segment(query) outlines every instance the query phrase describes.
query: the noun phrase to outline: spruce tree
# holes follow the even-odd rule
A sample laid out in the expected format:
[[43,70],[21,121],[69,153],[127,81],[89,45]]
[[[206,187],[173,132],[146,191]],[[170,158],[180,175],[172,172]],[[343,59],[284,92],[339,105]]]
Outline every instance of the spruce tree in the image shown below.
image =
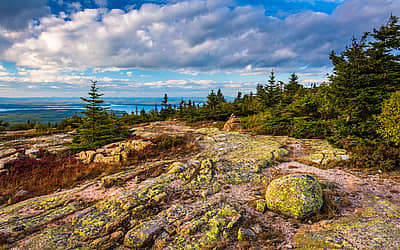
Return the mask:
[[338,55],[332,52],[330,58],[334,67],[333,75],[330,76],[332,101],[337,108],[342,126],[347,134],[341,134],[344,136],[351,134],[362,137],[374,137],[376,122],[373,117],[381,112],[381,108],[383,101],[393,92],[400,89],[400,58],[399,54],[400,36],[400,25],[397,24],[399,18],[391,16],[388,23],[380,28],[379,30],[375,29],[372,33],[365,33],[360,40],[353,39],[352,43],[345,51]]
[[80,124],[75,133],[72,134],[73,138],[73,143],[71,147],[78,150],[87,149],[93,149],[106,144],[123,139],[127,134],[126,130],[123,129],[118,119],[113,112],[108,113],[101,105],[104,101],[99,98],[104,94],[99,93],[96,85],[97,81],[92,81],[91,79],[92,84],[88,93],[89,97],[87,98],[81,97],[81,100],[87,103],[84,106],[86,111],[82,111],[83,116]]
[[299,90],[303,88],[298,82],[298,76],[294,73],[292,73],[289,79],[289,80],[288,84],[284,86],[285,98],[285,102],[288,104],[293,102],[293,97]]
[[218,98],[214,91],[215,90],[211,90],[211,92],[207,97],[207,105],[211,110],[215,110],[216,106],[218,103]]
[[225,103],[226,101],[224,97],[220,88],[219,88],[217,92],[217,100],[219,104],[221,103]]
[[166,92],[162,101],[161,100],[161,104],[165,110],[166,108],[167,110],[168,104],[168,96]]

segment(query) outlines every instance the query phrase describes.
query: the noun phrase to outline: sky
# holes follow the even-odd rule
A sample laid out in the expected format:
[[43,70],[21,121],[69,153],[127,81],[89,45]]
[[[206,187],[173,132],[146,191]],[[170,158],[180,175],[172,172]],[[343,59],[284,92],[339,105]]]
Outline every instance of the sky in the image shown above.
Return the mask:
[[10,1],[0,0],[0,97],[74,97],[85,96],[89,90],[90,80],[97,80],[100,91],[107,97],[155,97],[165,95],[180,97],[205,97],[211,90],[220,88],[226,96],[235,96],[238,91],[246,93],[253,91],[258,83],[265,83],[270,72],[274,71],[278,79],[287,82],[291,73],[295,72],[304,86],[327,81],[327,75],[333,71],[328,54],[333,50],[340,53],[351,41],[352,37],[360,37],[362,33],[384,25],[391,14],[400,16],[400,0],[184,0],[14,0]]

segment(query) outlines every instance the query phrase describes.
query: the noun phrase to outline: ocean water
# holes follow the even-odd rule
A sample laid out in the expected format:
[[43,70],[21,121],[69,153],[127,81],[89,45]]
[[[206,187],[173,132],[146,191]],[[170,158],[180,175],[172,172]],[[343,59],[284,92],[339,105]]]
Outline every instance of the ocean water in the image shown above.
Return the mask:
[[[64,117],[69,117],[76,113],[85,110],[83,101],[78,98],[0,98],[0,120],[6,121],[11,124],[20,123],[24,123],[35,120],[39,122],[46,123],[50,122],[52,123],[61,121]],[[117,115],[121,115],[125,112],[129,114],[139,112],[143,109],[147,112],[155,108],[156,103],[158,111],[160,111],[162,98],[150,98],[146,97],[144,98],[104,98],[104,102],[102,106],[107,109],[115,111]],[[178,97],[169,98],[169,103],[172,105],[178,105],[181,99],[188,100],[189,98]],[[204,98],[190,98],[196,102],[201,104],[205,101]]]

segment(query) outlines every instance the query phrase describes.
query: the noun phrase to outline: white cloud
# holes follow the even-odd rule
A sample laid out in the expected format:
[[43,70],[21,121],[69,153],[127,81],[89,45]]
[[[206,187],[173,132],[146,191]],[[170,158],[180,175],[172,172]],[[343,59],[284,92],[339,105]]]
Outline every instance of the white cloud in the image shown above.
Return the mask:
[[111,83],[115,82],[119,83],[128,82],[131,80],[123,78],[99,77],[88,75],[75,75],[72,71],[51,68],[41,69],[34,69],[18,68],[18,74],[13,74],[6,72],[0,72],[0,82],[11,83],[15,82],[24,83],[57,83],[65,85],[66,84],[82,86],[86,86],[92,80],[96,80],[102,83]]
[[[123,69],[136,68],[155,70],[173,70],[184,74],[197,75],[199,71],[214,72],[220,71],[238,73],[245,75],[259,75],[273,68],[278,68],[285,72],[299,71],[297,69],[318,68],[329,64],[328,55],[332,49],[339,50],[349,43],[352,36],[360,34],[384,23],[390,13],[400,15],[399,0],[376,1],[372,0],[346,0],[331,14],[308,11],[288,15],[284,20],[264,15],[265,10],[259,6],[237,6],[226,1],[201,0],[181,1],[166,5],[145,4],[139,9],[133,9],[127,12],[120,10],[93,9],[77,10],[66,19],[64,15],[42,17],[38,25],[31,23],[25,32],[7,31],[2,35],[12,44],[0,55],[0,59],[16,62],[17,66],[35,68],[27,73],[19,73],[31,76],[34,82],[52,81],[82,83],[91,77],[66,76],[63,72],[75,70],[80,71],[93,68],[100,72],[119,71]],[[333,0],[325,0],[325,2],[342,2]],[[100,0],[97,2],[104,5],[106,1]],[[111,82],[116,79],[104,79]]]

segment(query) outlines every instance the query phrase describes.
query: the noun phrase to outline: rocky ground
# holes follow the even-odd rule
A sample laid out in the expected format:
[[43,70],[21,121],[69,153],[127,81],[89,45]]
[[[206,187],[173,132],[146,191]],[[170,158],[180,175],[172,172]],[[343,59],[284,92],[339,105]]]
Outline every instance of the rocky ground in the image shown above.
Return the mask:
[[72,138],[70,134],[66,133],[59,133],[33,137],[34,131],[32,130],[28,131],[3,131],[0,135],[0,174],[8,171],[8,167],[12,167],[13,162],[17,160],[25,157],[36,158],[40,150],[46,150],[52,153],[58,153],[63,152],[68,150],[68,144],[72,143]]
[[[400,249],[400,184],[396,178],[383,178],[378,175],[366,175],[360,172],[350,172],[334,168],[325,169],[332,161],[347,158],[346,152],[329,147],[327,143],[317,140],[297,140],[285,137],[255,136],[233,132],[224,132],[211,128],[193,129],[178,123],[162,122],[132,129],[134,134],[145,138],[164,133],[183,134],[191,131],[196,137],[201,152],[176,161],[156,161],[130,166],[120,173],[87,182],[78,187],[31,199],[0,208],[0,242],[5,248],[24,249],[72,249],[76,248],[91,249],[95,248],[104,249],[145,248],[191,249],[208,248],[226,249],[345,248],[350,249],[363,248]],[[324,204],[320,213],[303,220],[282,216],[267,209],[264,194],[267,186],[273,179],[290,173],[310,173],[318,179],[323,189]]]

